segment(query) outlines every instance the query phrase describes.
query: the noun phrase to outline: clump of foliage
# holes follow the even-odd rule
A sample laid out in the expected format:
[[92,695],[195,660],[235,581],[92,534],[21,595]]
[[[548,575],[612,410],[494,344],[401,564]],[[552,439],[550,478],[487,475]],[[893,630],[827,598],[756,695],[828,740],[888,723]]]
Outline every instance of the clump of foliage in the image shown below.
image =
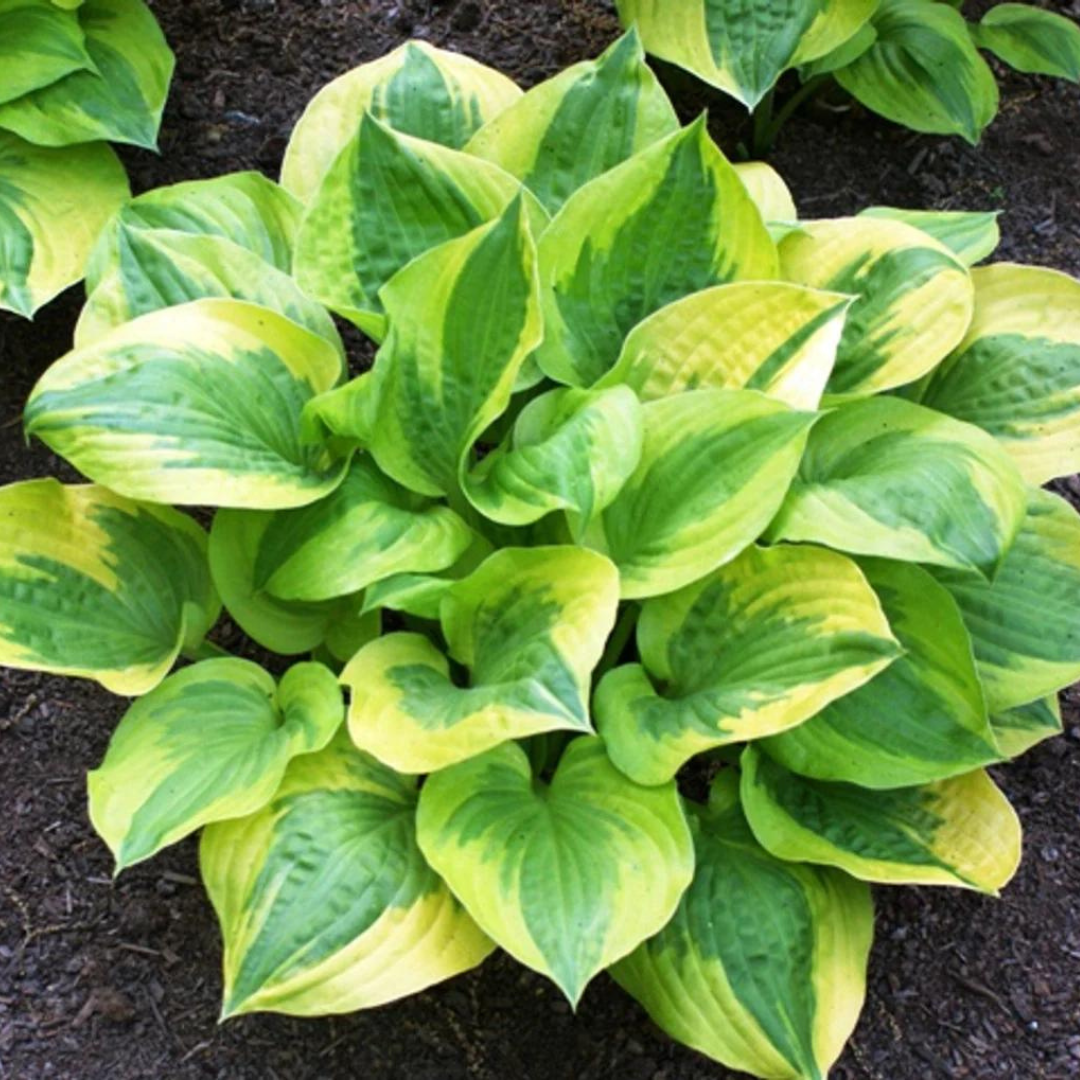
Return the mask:
[[[682,128],[632,34],[524,94],[497,72],[417,42],[335,80],[311,102],[290,141],[281,187],[250,173],[179,185],[133,199],[106,229],[93,256],[76,348],[43,374],[26,407],[26,427],[93,482],[79,487],[38,479],[0,489],[0,662],[94,679],[133,702],[89,782],[90,817],[122,870],[202,827],[201,870],[224,935],[224,1012],[333,1013],[381,1004],[476,966],[497,946],[555,982],[573,1004],[605,967],[675,1039],[762,1077],[823,1077],[861,1010],[873,919],[869,883],[949,885],[997,893],[1020,857],[1019,821],[985,770],[1061,729],[1054,691],[1080,676],[1080,523],[1067,503],[1035,486],[1080,466],[1080,284],[1057,272],[1007,264],[971,268],[997,244],[994,216],[875,210],[852,219],[800,221],[785,185],[766,165],[731,166],[699,121]],[[222,607],[256,644],[297,661],[268,671],[205,640]],[[351,379],[328,307],[380,343],[372,369]],[[209,535],[180,506],[215,506]]]
[[80,279],[97,234],[130,195],[125,171],[107,141],[153,148],[175,61],[153,16],[142,0],[0,0],[0,308],[28,317],[59,292]]
[[[1065,16],[1029,4],[1001,3],[990,8],[976,24],[962,16],[962,0],[766,0],[749,4],[736,0],[615,0],[625,25],[636,25],[649,52],[686,69],[755,110],[757,153],[766,151],[779,128],[801,102],[831,76],[867,109],[919,132],[959,135],[975,144],[998,112],[999,98],[995,77],[980,49],[1017,70],[1080,81],[1080,26]],[[780,75],[794,67],[804,84],[774,116],[771,95]]]

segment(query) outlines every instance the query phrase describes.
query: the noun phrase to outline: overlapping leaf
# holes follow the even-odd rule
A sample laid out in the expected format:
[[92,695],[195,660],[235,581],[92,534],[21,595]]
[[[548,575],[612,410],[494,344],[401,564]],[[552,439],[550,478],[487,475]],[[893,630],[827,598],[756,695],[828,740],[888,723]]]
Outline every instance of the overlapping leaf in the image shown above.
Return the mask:
[[73,72],[93,69],[93,61],[86,49],[85,36],[77,18],[72,12],[63,10],[50,0],[0,0],[0,70],[4,74],[0,86],[0,104],[50,84]]

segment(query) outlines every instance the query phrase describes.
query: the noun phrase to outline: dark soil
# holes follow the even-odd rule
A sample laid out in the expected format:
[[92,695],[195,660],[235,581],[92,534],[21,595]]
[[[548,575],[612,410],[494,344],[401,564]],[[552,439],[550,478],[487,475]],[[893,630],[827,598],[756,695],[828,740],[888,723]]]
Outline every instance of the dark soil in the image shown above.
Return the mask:
[[[195,845],[187,842],[112,882],[109,855],[91,831],[84,809],[84,772],[98,762],[124,705],[90,684],[0,670],[0,1078],[303,1080],[346,1077],[379,1080],[723,1080],[726,1071],[670,1041],[603,975],[589,990],[576,1017],[547,982],[498,955],[475,972],[406,1002],[346,1018],[304,1021],[264,1015],[217,1026],[219,942],[211,910],[196,879]],[[1080,694],[1066,704],[1066,736],[1045,744],[997,775],[1025,823],[1027,856],[1017,879],[998,901],[950,890],[882,889],[867,1008],[851,1045],[833,1075],[840,1080],[918,1080],[940,1078],[1055,1080],[1080,1077]],[[275,174],[289,129],[308,98],[328,78],[417,34],[484,59],[528,85],[606,45],[618,28],[603,0],[352,0],[159,0],[155,5],[180,61],[162,136],[162,156],[126,154],[137,189],[247,167]],[[1001,256],[1080,272],[1080,210],[1074,190],[1080,171],[1080,91],[1041,80],[1010,76],[1003,83],[1003,113],[979,149],[897,130],[851,108],[814,108],[783,135],[775,157],[807,217],[849,213],[868,203],[1005,210]],[[74,290],[30,323],[0,317],[0,482],[69,471],[41,447],[24,448],[19,427],[20,406],[38,374],[68,347],[79,300]],[[690,79],[664,70],[681,110],[690,116],[707,98]],[[730,149],[739,138],[739,113],[713,97],[714,127]]]

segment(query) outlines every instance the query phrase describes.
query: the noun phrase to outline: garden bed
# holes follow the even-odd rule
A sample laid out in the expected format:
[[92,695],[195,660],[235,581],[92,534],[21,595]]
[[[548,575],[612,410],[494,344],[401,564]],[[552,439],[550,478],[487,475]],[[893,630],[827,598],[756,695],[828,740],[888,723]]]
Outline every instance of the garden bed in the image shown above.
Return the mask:
[[[123,704],[92,685],[0,669],[0,804],[5,835],[0,850],[0,1078],[223,1078],[230,1080],[350,1077],[420,1080],[705,1080],[730,1074],[660,1035],[635,1004],[604,975],[588,990],[576,1017],[550,983],[497,954],[478,970],[397,1005],[343,1018],[314,1021],[255,1015],[217,1027],[220,949],[212,911],[196,879],[196,845],[190,840],[111,882],[111,859],[86,820],[84,772],[99,762]],[[1063,1080],[1080,1074],[1080,700],[1065,703],[1066,733],[995,774],[1025,826],[1025,862],[1000,901],[948,890],[878,890],[879,916],[867,1006],[856,1035],[833,1076],[842,1080],[911,1080],[936,1077]],[[162,136],[162,156],[125,154],[136,189],[250,167],[275,175],[289,129],[312,92],[332,76],[415,35],[477,56],[529,86],[569,63],[598,53],[618,30],[602,0],[400,0],[158,0],[154,7],[179,58]],[[890,127],[864,114],[813,109],[783,134],[775,159],[806,217],[845,214],[870,203],[1004,211],[1002,257],[1080,273],[1080,213],[1074,179],[1080,174],[1079,91],[1064,84],[1012,76],[1003,81],[1003,112],[978,150]],[[54,473],[70,480],[72,471],[39,446],[24,448],[18,421],[22,403],[41,370],[67,348],[80,298],[75,289],[27,323],[0,315],[0,483]],[[707,100],[690,80],[666,69],[665,78],[685,119]],[[712,99],[714,131],[729,150],[738,139],[739,113]]]

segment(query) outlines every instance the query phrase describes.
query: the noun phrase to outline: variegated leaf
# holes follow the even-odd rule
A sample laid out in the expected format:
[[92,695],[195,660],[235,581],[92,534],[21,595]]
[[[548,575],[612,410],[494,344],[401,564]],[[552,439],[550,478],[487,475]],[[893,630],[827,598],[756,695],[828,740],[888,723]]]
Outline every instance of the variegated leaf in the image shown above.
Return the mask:
[[928,234],[948,248],[966,266],[971,267],[990,256],[1000,243],[1000,230],[997,222],[999,211],[971,212],[967,211],[911,210],[890,207],[868,207],[857,216],[898,221],[912,226]]
[[1063,729],[1058,695],[1054,694],[1030,703],[1003,710],[992,716],[990,721],[998,746],[1005,757],[1010,758],[1018,757],[1034,746],[1047,739],[1060,735]]
[[50,0],[0,0],[0,104],[50,84],[73,72],[93,70],[94,63],[86,49],[85,36],[76,15],[57,6]]

